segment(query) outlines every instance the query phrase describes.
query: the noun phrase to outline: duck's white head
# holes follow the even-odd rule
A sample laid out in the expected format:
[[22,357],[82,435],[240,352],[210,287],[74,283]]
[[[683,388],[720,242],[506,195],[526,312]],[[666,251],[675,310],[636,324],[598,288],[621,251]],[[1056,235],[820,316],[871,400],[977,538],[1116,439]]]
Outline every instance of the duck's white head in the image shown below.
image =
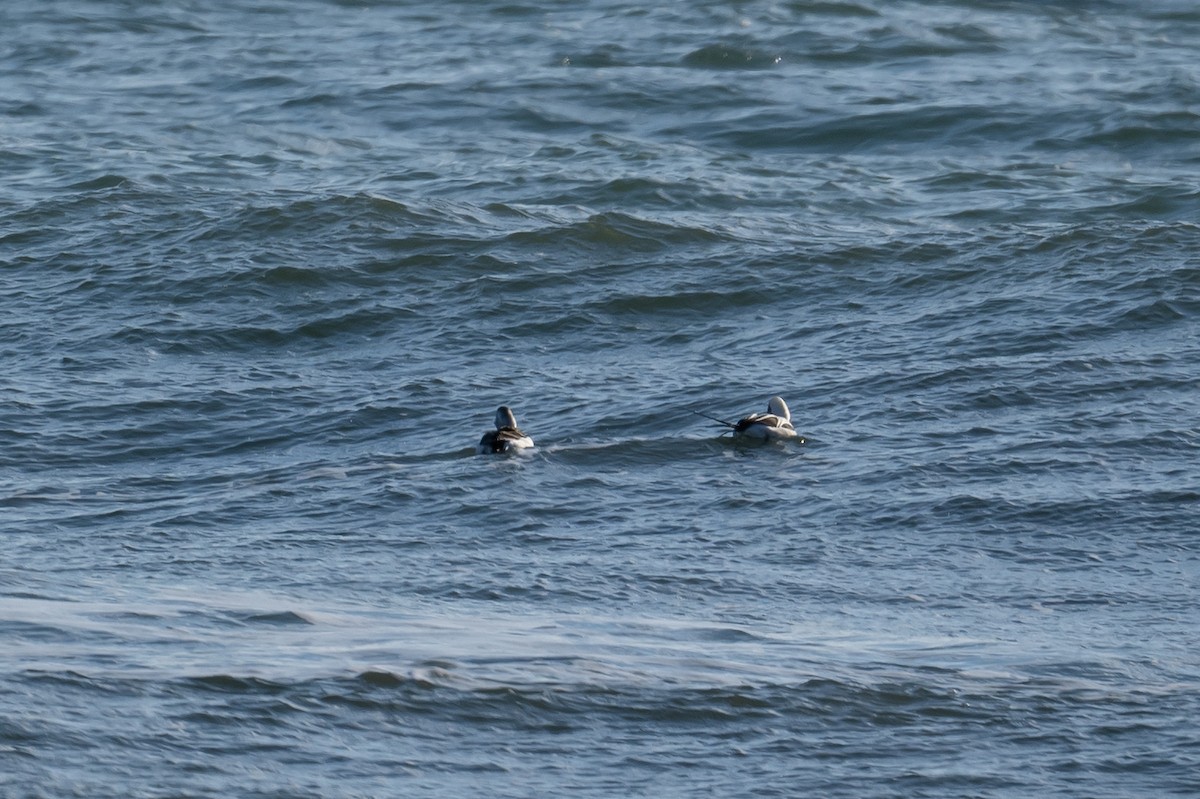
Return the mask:
[[778,396],[774,396],[769,399],[768,404],[768,412],[790,422],[790,411],[784,400]]
[[515,416],[512,411],[508,406],[500,406],[497,411],[494,420],[496,429],[509,428],[517,428]]

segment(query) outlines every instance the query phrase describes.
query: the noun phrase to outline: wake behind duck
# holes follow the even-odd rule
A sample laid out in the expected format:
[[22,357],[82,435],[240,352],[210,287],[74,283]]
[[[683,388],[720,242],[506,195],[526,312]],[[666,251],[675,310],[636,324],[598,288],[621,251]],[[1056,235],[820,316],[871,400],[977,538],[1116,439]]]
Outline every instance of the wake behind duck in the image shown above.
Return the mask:
[[519,429],[513,411],[507,406],[500,406],[496,412],[494,419],[495,430],[490,430],[484,433],[476,448],[476,454],[487,454],[516,452],[533,448],[534,443],[532,438]]

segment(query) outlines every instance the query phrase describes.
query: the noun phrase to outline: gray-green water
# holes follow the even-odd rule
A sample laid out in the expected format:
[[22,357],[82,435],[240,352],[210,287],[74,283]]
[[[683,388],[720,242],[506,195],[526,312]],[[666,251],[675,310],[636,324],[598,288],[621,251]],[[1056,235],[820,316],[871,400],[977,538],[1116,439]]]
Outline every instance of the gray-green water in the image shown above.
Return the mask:
[[[1200,763],[1200,660],[1196,648],[1200,425],[1200,12],[1188,3],[856,2],[634,3],[100,2],[61,0],[0,9],[0,795],[6,797],[779,796],[864,797],[1194,797]],[[737,447],[689,408],[728,418],[762,408],[773,393],[787,397],[806,446]],[[499,404],[510,403],[539,446],[531,457],[491,459],[470,454]]]

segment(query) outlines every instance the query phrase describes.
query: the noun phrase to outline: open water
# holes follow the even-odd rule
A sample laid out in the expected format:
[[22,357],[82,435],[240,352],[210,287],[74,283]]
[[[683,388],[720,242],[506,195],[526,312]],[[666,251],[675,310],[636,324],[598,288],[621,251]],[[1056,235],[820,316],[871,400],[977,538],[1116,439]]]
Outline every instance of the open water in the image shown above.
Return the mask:
[[[44,1],[0,8],[0,797],[226,797],[1094,797],[1200,796],[1200,420],[1200,11],[1194,3],[824,0],[659,2]],[[691,409],[727,418],[762,409],[773,393],[786,397],[807,445],[739,447]],[[530,457],[478,458],[471,449],[504,402],[539,445]]]

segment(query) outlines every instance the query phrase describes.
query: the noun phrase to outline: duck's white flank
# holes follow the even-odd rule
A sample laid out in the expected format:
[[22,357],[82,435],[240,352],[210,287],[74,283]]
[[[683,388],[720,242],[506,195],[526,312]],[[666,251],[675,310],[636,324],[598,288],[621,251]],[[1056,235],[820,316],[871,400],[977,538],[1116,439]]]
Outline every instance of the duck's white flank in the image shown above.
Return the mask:
[[518,428],[513,411],[507,406],[500,406],[497,410],[494,420],[495,430],[490,430],[484,433],[476,449],[477,454],[505,453],[527,449],[534,447],[533,439]]

